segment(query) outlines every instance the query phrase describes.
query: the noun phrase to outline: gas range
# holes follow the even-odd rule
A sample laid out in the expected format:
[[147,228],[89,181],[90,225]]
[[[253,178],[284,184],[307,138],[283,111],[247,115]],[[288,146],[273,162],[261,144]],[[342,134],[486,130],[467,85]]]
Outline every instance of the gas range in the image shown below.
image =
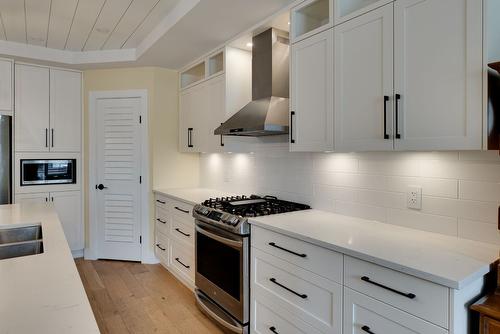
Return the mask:
[[262,197],[256,195],[246,196],[237,196],[217,198],[211,198],[194,207],[193,216],[197,219],[210,224],[240,235],[249,235],[249,229],[248,218],[309,209],[311,208],[307,205],[281,200],[273,196],[266,196]]

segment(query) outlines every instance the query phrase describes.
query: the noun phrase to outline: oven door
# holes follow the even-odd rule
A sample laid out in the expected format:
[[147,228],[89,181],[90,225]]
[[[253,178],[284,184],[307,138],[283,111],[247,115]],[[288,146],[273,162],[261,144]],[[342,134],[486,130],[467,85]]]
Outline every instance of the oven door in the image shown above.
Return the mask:
[[243,325],[248,324],[249,318],[249,238],[236,235],[196,220],[196,266],[195,283],[197,288],[235,318]]

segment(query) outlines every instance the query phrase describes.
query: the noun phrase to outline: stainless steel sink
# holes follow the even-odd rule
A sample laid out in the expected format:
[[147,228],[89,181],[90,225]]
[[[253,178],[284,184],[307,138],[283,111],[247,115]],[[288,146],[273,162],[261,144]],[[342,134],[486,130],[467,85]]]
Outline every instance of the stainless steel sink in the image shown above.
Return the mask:
[[0,229],[0,260],[5,259],[25,256],[43,253],[42,229],[40,225],[33,225],[31,226]]
[[40,225],[35,225],[31,226],[0,229],[0,244],[7,244],[19,242],[38,240],[42,239],[42,229]]

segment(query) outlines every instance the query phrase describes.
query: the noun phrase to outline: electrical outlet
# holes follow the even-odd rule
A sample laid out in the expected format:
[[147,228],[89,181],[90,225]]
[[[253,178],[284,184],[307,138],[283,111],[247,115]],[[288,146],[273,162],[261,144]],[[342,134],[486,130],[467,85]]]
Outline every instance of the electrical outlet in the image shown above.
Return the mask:
[[418,186],[408,186],[407,195],[407,207],[412,209],[416,209],[420,210],[422,207],[422,188]]

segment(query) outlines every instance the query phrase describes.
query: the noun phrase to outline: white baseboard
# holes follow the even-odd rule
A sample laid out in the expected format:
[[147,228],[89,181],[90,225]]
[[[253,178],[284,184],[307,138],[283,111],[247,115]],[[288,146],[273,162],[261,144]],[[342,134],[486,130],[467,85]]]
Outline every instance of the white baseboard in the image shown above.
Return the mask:
[[157,258],[153,255],[154,256],[148,256],[143,258],[141,262],[144,264],[156,264],[160,263],[159,259]]
[[84,250],[82,249],[80,250],[73,250],[71,251],[72,253],[73,258],[79,258],[84,257]]
[[97,258],[92,249],[88,248],[85,248],[83,252],[83,256],[85,260],[97,260]]

